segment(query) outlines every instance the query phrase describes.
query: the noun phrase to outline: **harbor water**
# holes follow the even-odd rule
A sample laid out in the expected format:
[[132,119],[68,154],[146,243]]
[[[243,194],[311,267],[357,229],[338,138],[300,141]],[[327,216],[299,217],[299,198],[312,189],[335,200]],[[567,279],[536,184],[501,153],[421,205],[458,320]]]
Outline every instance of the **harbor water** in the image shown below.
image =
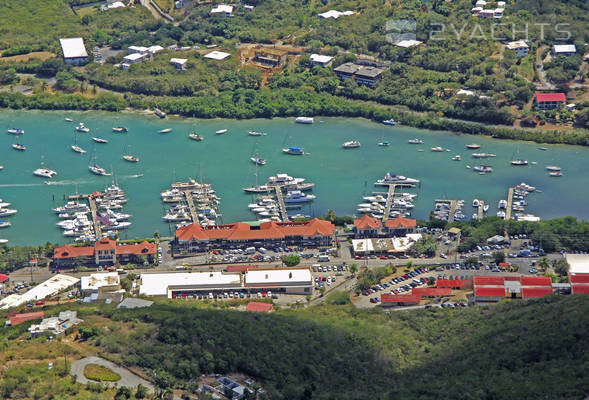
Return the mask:
[[[436,198],[465,199],[465,213],[469,217],[472,198],[480,198],[491,205],[488,215],[496,215],[498,200],[507,198],[507,188],[523,181],[543,191],[528,196],[526,213],[532,213],[544,219],[571,215],[583,219],[589,219],[587,172],[589,168],[589,148],[560,145],[544,145],[549,149],[541,151],[536,143],[510,141],[446,132],[427,131],[401,126],[389,126],[360,119],[334,118],[316,118],[313,125],[294,124],[294,118],[265,120],[200,120],[169,117],[165,119],[135,113],[1,111],[0,116],[0,163],[4,168],[0,173],[0,198],[18,210],[18,214],[0,219],[13,222],[11,227],[0,230],[0,236],[17,245],[51,242],[65,243],[69,241],[55,225],[59,218],[50,210],[64,204],[64,196],[101,190],[115,179],[128,196],[125,212],[133,215],[131,228],[121,232],[121,237],[130,239],[150,236],[157,230],[164,236],[172,234],[174,227],[162,222],[163,209],[159,193],[168,188],[172,182],[193,178],[211,183],[221,198],[220,212],[224,223],[253,220],[255,216],[246,209],[253,197],[244,193],[242,187],[255,185],[255,167],[250,160],[256,153],[267,161],[267,165],[258,167],[259,184],[264,184],[268,176],[283,172],[316,184],[313,192],[318,199],[299,210],[304,214],[321,217],[331,208],[339,215],[353,215],[363,196],[382,189],[373,186],[373,182],[390,172],[421,180],[412,217],[427,218]],[[493,153],[497,156],[479,161],[493,167],[493,173],[481,175],[466,167],[480,164],[470,155],[477,152]],[[58,172],[49,186],[32,174],[43,158],[46,166]],[[114,177],[93,176],[87,168],[95,150],[98,165],[114,173]],[[303,156],[285,155],[281,149],[290,146],[302,147],[307,154]],[[562,169],[563,177],[550,177],[545,165],[559,165]],[[343,150],[342,143],[352,140],[361,141],[361,148]],[[139,163],[128,163],[121,158],[128,151],[141,159]],[[509,163],[516,158],[527,159],[531,165],[516,167]],[[79,121],[91,129],[89,133],[73,133]],[[17,137],[6,132],[11,128],[23,128],[26,134]],[[88,152],[82,155],[70,150],[75,141]],[[23,143],[28,149],[21,153],[10,146],[15,143]],[[192,131],[205,137],[199,142],[187,138]],[[114,126],[127,126],[129,133],[112,132]],[[471,143],[481,144],[480,150],[467,150],[465,146]],[[96,136],[109,140],[106,144],[94,143],[91,138]],[[411,138],[421,138],[425,144],[414,145],[407,142]],[[429,148],[439,146],[452,151],[432,152]],[[249,136],[248,131],[266,132],[266,136]],[[380,147],[377,142],[390,141],[390,147]],[[463,161],[452,161],[453,155],[461,155]],[[215,135],[219,129],[228,129],[227,134]],[[157,132],[172,127],[169,133]],[[75,122],[65,122],[67,116]]]

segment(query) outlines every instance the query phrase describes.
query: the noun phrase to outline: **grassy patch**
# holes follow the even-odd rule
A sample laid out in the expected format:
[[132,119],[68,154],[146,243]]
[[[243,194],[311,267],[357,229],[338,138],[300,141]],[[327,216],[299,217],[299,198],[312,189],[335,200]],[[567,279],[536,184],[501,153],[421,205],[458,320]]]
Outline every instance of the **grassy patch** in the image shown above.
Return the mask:
[[115,382],[120,380],[121,376],[110,369],[106,367],[96,364],[88,364],[84,369],[84,376],[88,379],[101,382]]

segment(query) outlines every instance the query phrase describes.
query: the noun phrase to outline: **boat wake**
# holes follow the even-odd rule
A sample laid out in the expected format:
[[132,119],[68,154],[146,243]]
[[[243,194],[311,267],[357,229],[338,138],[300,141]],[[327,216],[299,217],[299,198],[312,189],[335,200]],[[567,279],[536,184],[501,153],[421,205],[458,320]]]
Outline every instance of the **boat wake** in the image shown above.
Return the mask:
[[14,184],[0,184],[0,187],[28,187],[43,186],[43,184],[41,183],[22,184],[16,183],[12,183]]
[[142,174],[133,174],[135,175],[131,175],[123,176],[123,178],[139,178],[145,176]]

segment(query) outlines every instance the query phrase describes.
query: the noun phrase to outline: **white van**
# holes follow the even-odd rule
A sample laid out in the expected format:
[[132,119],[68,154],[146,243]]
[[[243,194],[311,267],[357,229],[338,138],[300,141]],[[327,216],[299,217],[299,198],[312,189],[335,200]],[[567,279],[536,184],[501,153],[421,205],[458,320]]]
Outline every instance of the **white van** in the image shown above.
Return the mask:
[[256,248],[254,247],[249,247],[244,250],[243,254],[252,254],[256,252]]
[[320,255],[318,258],[318,262],[328,262],[330,261],[330,257],[327,255]]
[[261,247],[257,250],[262,254],[265,254],[267,251],[265,248]]
[[178,270],[184,270],[187,268],[184,266],[176,266],[175,269]]

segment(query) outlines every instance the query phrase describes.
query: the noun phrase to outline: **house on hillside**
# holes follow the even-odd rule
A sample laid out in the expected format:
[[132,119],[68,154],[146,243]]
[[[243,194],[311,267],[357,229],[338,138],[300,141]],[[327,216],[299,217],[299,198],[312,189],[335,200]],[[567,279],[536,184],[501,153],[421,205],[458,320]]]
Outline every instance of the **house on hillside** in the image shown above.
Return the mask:
[[63,38],[59,39],[62,50],[64,60],[67,64],[76,65],[82,65],[88,63],[88,54],[85,48],[84,42],[82,38]]
[[568,44],[564,45],[554,45],[552,48],[552,55],[556,57],[557,56],[561,55],[566,56],[570,56],[576,54],[576,46],[573,44]]
[[310,56],[311,64],[315,66],[327,67],[332,64],[333,58],[334,57],[324,55],[316,54],[311,54]]
[[232,17],[233,10],[233,6],[223,4],[219,4],[210,11],[210,16],[215,16]]
[[535,100],[536,107],[540,110],[547,110],[554,109],[560,107],[564,105],[566,101],[566,97],[564,93],[537,93]]
[[523,40],[517,40],[519,41],[514,41],[506,43],[506,49],[510,50],[515,51],[516,55],[521,58],[522,57],[527,56],[529,51],[529,47],[525,41]]
[[280,49],[268,48],[262,47],[254,50],[254,61],[262,64],[274,67],[280,66],[284,64],[286,60],[288,52]]

